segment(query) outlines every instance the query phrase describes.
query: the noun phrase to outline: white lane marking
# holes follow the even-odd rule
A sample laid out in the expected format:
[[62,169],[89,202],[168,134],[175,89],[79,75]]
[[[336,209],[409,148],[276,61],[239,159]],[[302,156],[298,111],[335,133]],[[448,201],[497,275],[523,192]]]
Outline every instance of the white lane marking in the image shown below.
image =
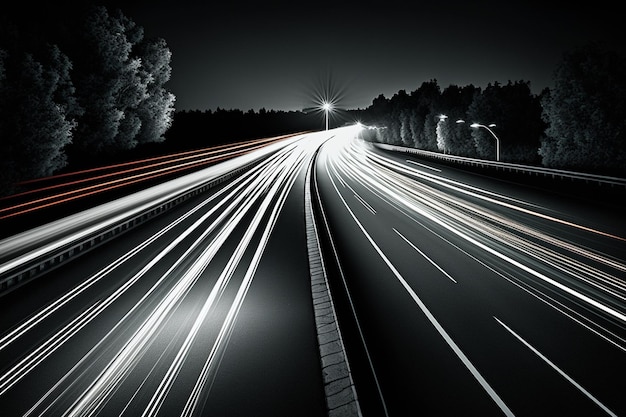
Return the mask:
[[616,318],[623,322],[626,322],[626,314],[600,302],[552,278],[517,261],[494,248],[480,242],[475,238],[449,224],[423,208],[410,201],[408,197],[403,196],[398,193],[388,188],[381,188],[381,190],[387,193],[391,199],[402,204],[409,209],[433,221],[471,244],[484,250],[520,269],[540,279],[586,303],[591,305]]
[[373,214],[376,214],[376,212],[374,208],[370,205],[361,197],[358,194],[354,193],[354,195],[361,204]]
[[430,258],[422,251],[418,248],[404,236],[397,230],[394,228],[392,228],[396,234],[397,234],[407,243],[423,257],[428,261],[436,268],[454,283],[458,282],[444,270]]
[[421,167],[429,169],[437,172],[441,172],[441,170],[433,167],[410,160],[406,160],[406,162],[417,165]]
[[501,325],[510,333],[520,341],[534,353],[549,365],[568,381],[584,394],[606,412],[608,415],[617,417],[618,416],[614,413],[568,375],[530,344],[500,320],[494,316],[494,319]]
[[512,412],[466,356],[433,315],[423,302],[384,254],[380,248],[366,231],[349,207],[339,192],[335,183],[330,175],[328,175],[339,197],[355,222],[372,246],[413,299],[418,306],[449,346],[487,393],[499,407],[506,416],[515,416]]

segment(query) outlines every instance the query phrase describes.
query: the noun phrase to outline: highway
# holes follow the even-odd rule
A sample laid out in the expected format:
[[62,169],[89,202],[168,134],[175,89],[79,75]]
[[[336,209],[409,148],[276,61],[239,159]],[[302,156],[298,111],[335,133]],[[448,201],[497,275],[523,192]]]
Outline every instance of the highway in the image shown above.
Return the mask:
[[444,166],[377,151],[363,143],[327,143],[319,154],[316,172],[321,214],[327,219],[328,258],[335,258],[335,295],[343,298],[343,328],[354,370],[360,370],[356,383],[368,394],[361,396],[363,409],[375,409],[377,415],[443,415],[564,415],[624,415],[626,411],[623,377],[626,367],[625,239],[613,231],[623,229],[623,216],[617,208],[596,206],[591,212],[581,201],[472,175]]
[[[83,232],[176,192],[250,163],[258,152],[264,153],[250,168],[32,280],[0,294],[0,416],[314,416],[599,415],[626,415],[623,376],[626,372],[626,236],[619,206],[531,188],[380,150],[359,139],[358,128],[350,126],[271,141],[242,156],[239,148],[229,159],[81,213],[0,240],[0,273],[31,258],[29,251],[56,250],[57,240],[80,239]],[[312,256],[318,250],[330,293],[321,315],[312,277],[321,272]],[[339,338],[324,346],[325,330],[334,317]],[[343,356],[348,379],[339,379],[331,370]]]

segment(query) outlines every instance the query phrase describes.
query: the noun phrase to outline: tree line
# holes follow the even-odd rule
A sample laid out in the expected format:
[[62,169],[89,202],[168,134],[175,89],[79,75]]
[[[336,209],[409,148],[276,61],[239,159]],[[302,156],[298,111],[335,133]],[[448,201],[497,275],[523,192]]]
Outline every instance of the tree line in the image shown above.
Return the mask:
[[[171,75],[171,52],[163,38],[145,38],[143,28],[121,12],[86,2],[70,9],[51,3],[0,19],[0,194],[10,194],[16,182],[57,173],[70,164],[74,168],[104,163],[115,159],[196,148],[234,141],[324,128],[320,112],[259,110],[175,111],[175,96],[164,87]],[[490,126],[500,141],[500,160],[504,161],[622,176],[626,176],[626,64],[622,55],[595,43],[564,54],[553,74],[554,87],[533,95],[527,81],[488,84],[486,88],[452,85],[442,89],[434,79],[423,83],[414,91],[399,90],[391,99],[379,94],[368,108],[343,111],[343,118],[377,126],[373,140],[462,156],[495,159],[496,142],[488,129],[471,128],[472,122]]]
[[[626,65],[625,56],[598,43],[590,43],[565,53],[553,74],[554,86],[533,95],[528,81],[489,84],[485,88],[451,85],[442,90],[436,80],[427,81],[410,93],[400,90],[389,99],[380,94],[361,114],[361,119],[368,124],[377,126],[372,139],[379,142],[469,157],[496,159],[496,142],[500,142],[500,161],[620,176],[626,176]],[[474,122],[483,126],[475,128],[470,127]],[[486,127],[490,127],[497,141]]]
[[133,149],[141,144],[163,141],[173,119],[175,96],[163,86],[171,77],[171,53],[164,39],[147,39],[143,29],[119,10],[110,11],[104,6],[91,5],[75,6],[70,9],[49,4],[23,11],[18,10],[10,17],[0,17],[0,156],[0,185],[3,194],[10,193],[16,181],[45,176],[57,172],[72,161],[104,157]]
[[218,107],[214,110],[185,110],[177,111],[174,115],[172,126],[165,134],[166,141],[158,145],[163,151],[186,150],[238,141],[293,133],[297,132],[319,130],[322,125],[322,118],[317,114],[312,114],[301,111],[292,111],[270,110],[263,108],[257,111],[251,109],[246,111],[238,109],[223,109]]

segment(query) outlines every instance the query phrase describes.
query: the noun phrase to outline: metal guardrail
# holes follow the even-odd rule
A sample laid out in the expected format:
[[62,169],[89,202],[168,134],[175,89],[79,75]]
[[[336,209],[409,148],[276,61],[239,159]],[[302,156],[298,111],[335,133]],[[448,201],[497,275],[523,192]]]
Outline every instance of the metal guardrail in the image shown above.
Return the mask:
[[421,157],[457,164],[475,167],[486,168],[515,173],[538,176],[543,176],[555,179],[563,179],[584,181],[586,183],[592,183],[614,187],[626,188],[626,178],[597,175],[586,173],[555,169],[518,164],[477,159],[457,156],[407,147],[377,143],[372,143],[375,147],[389,151],[402,152],[417,155]]
[[96,231],[78,240],[72,241],[50,252],[43,254],[13,268],[0,276],[0,294],[5,292],[36,277],[52,270],[110,240],[165,212],[188,199],[222,183],[249,168],[253,164],[252,163],[218,177],[200,186],[194,188],[172,198],[158,203],[148,209],[124,219],[117,223]]

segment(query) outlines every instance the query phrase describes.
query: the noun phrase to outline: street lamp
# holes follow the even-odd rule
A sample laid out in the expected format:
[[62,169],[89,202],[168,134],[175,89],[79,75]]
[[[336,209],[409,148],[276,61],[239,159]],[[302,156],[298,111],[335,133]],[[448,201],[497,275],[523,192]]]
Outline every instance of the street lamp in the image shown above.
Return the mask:
[[322,107],[325,112],[325,120],[326,130],[330,129],[329,128],[329,112],[332,108],[332,105],[328,102],[324,102]]
[[[472,123],[469,127],[476,128],[484,128],[489,131],[496,141],[496,161],[500,161],[500,142],[498,138],[492,130],[491,128],[496,126],[495,124],[491,124],[487,126],[477,123]],[[461,121],[457,121],[458,124]]]

